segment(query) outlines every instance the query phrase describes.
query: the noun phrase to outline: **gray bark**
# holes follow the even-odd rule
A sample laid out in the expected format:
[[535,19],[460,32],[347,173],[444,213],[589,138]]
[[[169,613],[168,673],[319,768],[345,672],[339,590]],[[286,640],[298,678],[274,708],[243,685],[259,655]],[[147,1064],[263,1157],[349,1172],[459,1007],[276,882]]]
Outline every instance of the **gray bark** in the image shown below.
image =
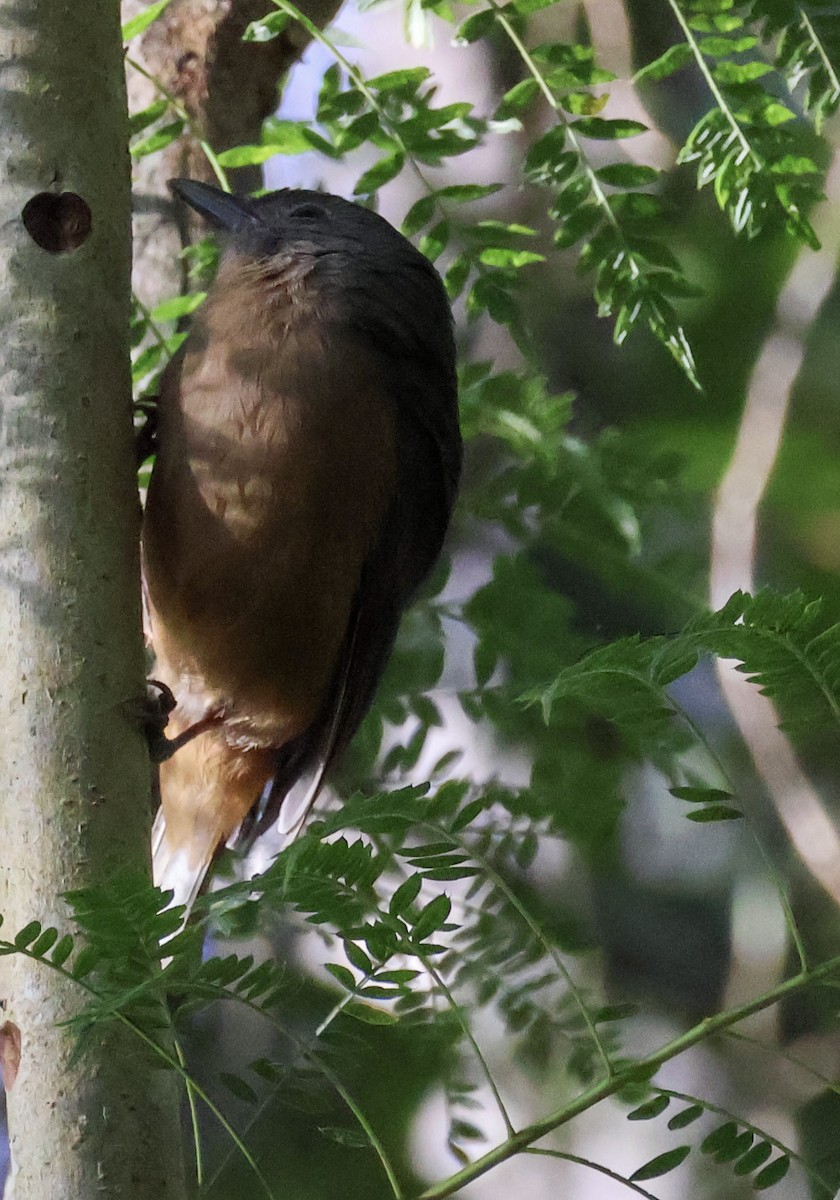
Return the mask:
[[[117,5],[108,0],[0,0],[0,329],[0,720],[4,738],[0,763],[0,903],[6,936],[32,919],[66,929],[69,916],[59,893],[145,864],[148,853],[150,775],[138,707],[144,691],[139,593],[138,506],[134,482],[127,339],[129,308],[129,173],[125,142],[125,100]],[[72,1036],[55,1026],[83,1005],[85,993],[48,970],[15,955],[0,959],[1,1018],[22,1033],[20,1068],[7,1100],[14,1172],[6,1192],[17,1200],[181,1200],[185,1195],[175,1077],[160,1071],[119,1031],[72,1064]],[[35,243],[20,215],[33,195],[76,192],[91,209],[92,231],[73,252],[51,253]]]

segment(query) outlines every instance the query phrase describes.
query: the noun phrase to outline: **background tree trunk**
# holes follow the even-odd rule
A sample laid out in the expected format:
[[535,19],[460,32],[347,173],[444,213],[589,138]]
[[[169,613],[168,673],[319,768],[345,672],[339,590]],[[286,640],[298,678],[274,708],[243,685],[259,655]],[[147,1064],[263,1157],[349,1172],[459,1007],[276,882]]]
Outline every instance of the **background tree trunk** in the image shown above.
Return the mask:
[[[0,394],[2,405],[0,509],[0,700],[4,746],[0,764],[0,908],[11,931],[34,919],[67,928],[67,909],[60,892],[102,880],[116,870],[141,868],[148,856],[150,768],[138,714],[144,677],[139,604],[138,505],[134,483],[127,340],[129,311],[129,180],[122,56],[117,7],[109,0],[86,0],[82,7],[59,0],[0,0],[0,60],[3,64],[0,125]],[[7,1191],[16,1200],[181,1200],[185,1194],[175,1079],[159,1070],[120,1033],[73,1064],[71,1035],[55,1026],[80,1008],[85,993],[48,970],[15,956],[0,959],[3,1018],[22,1030],[22,1058],[8,1103],[13,1166]],[[23,208],[40,192],[53,198],[27,227],[22,219]],[[61,209],[54,198],[75,192],[82,199]],[[88,206],[93,228],[84,236]],[[79,241],[77,250],[51,252]]]
[[[166,185],[169,178],[183,176],[218,183],[195,136],[199,132],[216,152],[238,145],[259,142],[262,121],[278,107],[280,83],[307,46],[310,37],[299,24],[291,24],[281,36],[262,44],[241,42],[246,25],[272,10],[271,0],[173,0],[160,18],[130,45],[127,74],[131,112],[142,110],[162,95],[154,82],[131,66],[135,61],[181,103],[193,121],[193,128],[161,152],[141,159],[135,166],[134,287],[150,306],[180,291],[183,280],[179,254],[183,238],[174,218],[175,209]],[[319,26],[326,26],[336,14],[342,0],[299,0],[298,8]],[[261,186],[261,172],[258,167],[230,172],[238,191]],[[148,5],[146,0],[122,0],[123,21],[127,21]]]

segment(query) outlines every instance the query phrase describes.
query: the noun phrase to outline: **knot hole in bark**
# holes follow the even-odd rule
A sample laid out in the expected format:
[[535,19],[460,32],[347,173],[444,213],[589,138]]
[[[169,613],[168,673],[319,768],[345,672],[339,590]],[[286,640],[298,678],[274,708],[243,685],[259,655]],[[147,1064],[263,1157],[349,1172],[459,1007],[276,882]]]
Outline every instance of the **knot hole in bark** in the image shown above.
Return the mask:
[[32,239],[39,247],[51,254],[67,253],[76,250],[86,241],[92,230],[92,215],[89,205],[81,196],[72,192],[53,193],[41,192],[32,197],[25,205],[21,214],[24,226]]

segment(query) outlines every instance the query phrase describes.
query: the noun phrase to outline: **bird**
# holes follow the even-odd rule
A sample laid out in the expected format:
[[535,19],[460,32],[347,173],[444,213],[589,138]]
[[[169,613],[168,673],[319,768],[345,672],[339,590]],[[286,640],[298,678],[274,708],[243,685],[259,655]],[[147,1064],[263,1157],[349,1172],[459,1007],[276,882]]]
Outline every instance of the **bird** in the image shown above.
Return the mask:
[[177,179],[169,188],[215,230],[222,247],[218,271],[183,343],[162,374],[157,407],[157,454],[149,482],[142,527],[143,589],[155,663],[153,675],[171,695],[167,743],[158,768],[160,805],[153,832],[154,881],[189,910],[220,848],[259,835],[276,822],[283,801],[296,784],[307,785],[308,808],[367,713],[393,647],[401,617],[440,555],[458,489],[462,461],[453,319],[444,286],[433,264],[380,214],[333,194],[290,188],[242,198],[197,180]]

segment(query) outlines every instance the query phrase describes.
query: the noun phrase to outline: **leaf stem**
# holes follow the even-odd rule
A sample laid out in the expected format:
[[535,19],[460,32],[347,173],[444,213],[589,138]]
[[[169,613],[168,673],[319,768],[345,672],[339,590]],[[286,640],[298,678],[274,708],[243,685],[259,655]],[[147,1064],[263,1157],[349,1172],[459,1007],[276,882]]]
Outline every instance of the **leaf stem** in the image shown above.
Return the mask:
[[213,149],[199,131],[196,121],[185,107],[159,80],[136,60],[130,56],[126,56],[126,63],[135,71],[154,85],[161,95],[166,99],[177,115],[181,118],[200,147],[213,171],[222,189],[226,192],[231,193],[232,189],[226,173]]
[[436,824],[427,823],[430,828],[462,849],[481,867],[488,877],[526,924],[532,934],[555,964],[575,1002],[604,1065],[608,1078],[613,1072],[613,1066],[606,1048],[599,1034],[594,1020],[568,968],[519,898],[503,877],[476,847],[463,841],[444,827]]
[[590,1168],[625,1186],[632,1191],[648,1200],[658,1200],[653,1194],[627,1178],[605,1166],[592,1160],[568,1152],[555,1149],[530,1147],[524,1151],[528,1154],[552,1157]]
[[771,1145],[781,1153],[797,1162],[808,1176],[831,1194],[833,1190],[826,1180],[810,1167],[804,1158],[779,1140],[750,1122],[722,1107],[697,1096],[691,1094],[665,1088],[653,1087],[657,1094],[702,1107],[706,1111],[723,1117],[750,1132],[757,1138]]
[[[593,195],[614,230],[620,234],[620,227],[594,169],[589,162],[571,123],[566,120],[559,102],[554,95],[547,81],[510,21],[494,0],[491,0],[491,7],[496,15],[497,22],[502,27],[562,125],[570,142],[573,147],[583,171],[589,181]],[[640,272],[634,256],[628,249],[628,261],[634,278],[639,276]]]
[[416,955],[447,1001],[463,1033],[470,1045],[491,1091],[506,1128],[508,1136],[515,1136],[516,1132],[489,1065],[460,1006],[445,981],[427,956],[423,955],[419,948],[415,948]]
[[[184,1081],[190,1116],[190,1122],[195,1158],[196,1183],[199,1188],[203,1187],[204,1180],[203,1157],[196,1102],[196,1095],[191,1077],[185,1072]],[[181,1066],[186,1071],[186,1061],[181,1044],[177,1038],[172,1038],[176,1055]]]
[[822,41],[804,8],[799,6],[799,12],[802,24],[806,30],[814,48],[822,63],[830,82],[835,98],[840,96],[840,79],[824,48]]
[[[234,1143],[259,1181],[270,1200],[278,1200],[246,1144],[201,1085],[196,1082],[177,1058],[170,1054],[131,1019],[117,1009],[113,1009],[112,1016],[142,1041],[168,1066],[173,1069],[204,1103]],[[83,979],[76,978],[71,971],[52,962],[47,958],[32,954],[29,949],[4,940],[0,940],[0,953],[18,953],[57,972],[66,979],[75,983],[100,1002],[104,999],[95,988]]]
[[680,26],[686,41],[693,54],[698,67],[718,107],[731,127],[745,154],[750,157],[758,169],[764,164],[753,149],[719,87],[694,35],[683,14],[677,0],[667,0]]
[[603,1100],[617,1093],[625,1086],[650,1076],[662,1065],[694,1046],[725,1030],[755,1013],[770,1007],[789,996],[828,977],[840,969],[840,956],[835,956],[807,972],[799,973],[758,997],[736,1008],[705,1019],[687,1031],[644,1058],[588,1089],[573,1100],[542,1119],[530,1125],[454,1175],[424,1191],[417,1200],[444,1200],[499,1164],[530,1148],[532,1144]]
[[[288,0],[270,0],[275,6],[302,25],[311,38],[324,46],[343,69],[384,125],[414,171],[420,182],[430,195],[435,196],[435,189],[425,175],[415,157],[407,145],[398,128],[390,118],[377,97],[367,84],[361,73],[334,44],[317,25]],[[436,199],[437,206],[443,211],[443,205]]]
[[283,1023],[269,1012],[244,996],[223,987],[216,987],[217,997],[238,1002],[262,1017],[281,1033],[305,1057],[315,1064],[336,1090],[359,1124],[377,1155],[389,1182],[395,1200],[404,1200],[404,1194],[383,1144],[363,1112],[339,1077],[325,1061],[301,1039],[290,1031]]

